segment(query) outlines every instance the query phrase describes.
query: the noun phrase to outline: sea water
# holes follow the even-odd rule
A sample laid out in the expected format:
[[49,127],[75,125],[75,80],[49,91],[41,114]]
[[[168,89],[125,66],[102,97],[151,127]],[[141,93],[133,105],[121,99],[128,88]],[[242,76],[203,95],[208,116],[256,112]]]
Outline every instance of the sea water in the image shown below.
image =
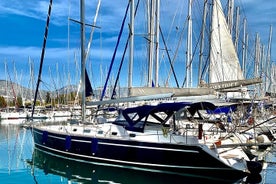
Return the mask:
[[[127,183],[125,184],[140,183],[175,183],[225,183],[227,178],[223,181],[216,180],[215,178],[202,178],[199,176],[195,177],[190,175],[184,176],[180,176],[164,173],[153,173],[153,172],[115,167],[111,165],[106,166],[97,164],[90,164],[72,161],[66,159],[58,158],[53,155],[46,154],[34,148],[34,146],[31,129],[23,128],[17,125],[0,125],[0,184],[31,183],[111,183]],[[264,183],[272,184],[276,183],[276,149],[272,148],[265,158],[265,168],[257,178],[245,178],[233,183]]]

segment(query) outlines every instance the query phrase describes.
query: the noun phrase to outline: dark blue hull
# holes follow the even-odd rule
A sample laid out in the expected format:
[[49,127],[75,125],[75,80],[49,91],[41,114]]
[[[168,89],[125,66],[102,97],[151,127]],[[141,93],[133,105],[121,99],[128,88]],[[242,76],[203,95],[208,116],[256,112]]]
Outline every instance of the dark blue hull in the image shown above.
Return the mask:
[[182,183],[196,183],[220,183],[234,183],[238,180],[232,180],[202,177],[197,175],[179,175],[169,174],[158,172],[149,172],[146,170],[138,170],[128,169],[121,167],[114,167],[111,165],[99,164],[97,163],[83,162],[61,158],[56,155],[50,153],[46,153],[36,148],[33,153],[33,157],[28,163],[31,165],[43,170],[45,174],[52,174],[61,176],[67,178],[76,183],[101,183],[104,181],[114,183],[133,183],[137,184],[146,183],[159,183],[175,183],[173,184]]
[[159,172],[168,172],[178,174],[186,174],[199,175],[208,177],[236,179],[245,177],[247,173],[233,168],[225,164],[205,151],[200,145],[185,145],[167,144],[143,142],[124,140],[113,139],[95,138],[84,136],[72,136],[53,133],[34,128],[33,129],[33,133],[35,146],[41,150],[55,154],[73,160],[80,160],[90,162],[97,162],[136,168],[147,169]]

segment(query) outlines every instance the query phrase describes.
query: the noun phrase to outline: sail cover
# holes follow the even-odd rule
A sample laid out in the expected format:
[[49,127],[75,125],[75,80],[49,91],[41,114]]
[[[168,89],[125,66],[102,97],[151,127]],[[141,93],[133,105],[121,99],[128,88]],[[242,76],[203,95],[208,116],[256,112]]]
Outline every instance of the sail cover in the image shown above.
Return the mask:
[[223,12],[220,0],[213,0],[213,9],[212,16],[211,33],[210,56],[210,64],[209,79],[209,83],[213,83],[226,81],[239,80],[243,80],[244,78],[241,69],[240,65],[230,33],[226,21],[225,16]]
[[93,94],[94,96],[93,91],[90,80],[87,73],[87,71],[85,68],[85,97],[88,97],[92,95],[93,97]]
[[270,76],[268,91],[267,89],[266,94],[274,98],[276,98],[276,63],[273,63],[271,66],[270,71],[271,69],[270,74],[270,75],[269,78]]

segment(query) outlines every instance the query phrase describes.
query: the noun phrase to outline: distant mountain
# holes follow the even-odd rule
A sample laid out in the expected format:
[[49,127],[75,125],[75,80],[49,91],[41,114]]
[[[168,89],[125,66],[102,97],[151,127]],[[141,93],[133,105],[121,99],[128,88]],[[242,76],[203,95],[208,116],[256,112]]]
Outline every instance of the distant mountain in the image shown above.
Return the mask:
[[[4,80],[0,80],[0,96],[2,96],[6,98],[7,99],[12,99],[16,94],[16,96],[20,96],[25,99],[28,100],[32,101],[34,97],[35,91],[35,89],[30,89],[13,82],[8,81]],[[65,86],[59,89],[54,91],[40,90],[39,89],[39,94],[38,99],[43,98],[41,99],[45,99],[47,92],[51,92],[50,93],[55,95],[58,94],[64,94],[72,92],[76,92],[78,87],[75,85],[68,85],[70,86]]]
[[72,92],[76,92],[78,90],[78,86],[74,85],[69,85],[65,86],[59,89],[54,91],[55,93],[62,94],[67,94]]
[[[7,99],[12,99],[16,94],[16,96],[20,96],[24,99],[28,101],[33,101],[35,92],[35,89],[31,89],[20,85],[16,83],[4,80],[0,80],[0,96],[2,96],[6,98]],[[41,98],[45,101],[47,92],[48,92],[52,95],[50,96],[55,96],[64,94],[68,94],[72,92],[77,92],[78,90],[78,86],[76,85],[69,85],[62,87],[59,89],[52,91],[43,90],[39,90],[39,94],[38,99],[39,101]],[[116,90],[116,97],[114,98],[122,97],[126,97],[128,93],[128,88],[124,87],[121,87],[120,90]],[[94,97],[94,98],[99,99],[100,99],[102,91],[102,87],[98,89],[93,89]],[[112,89],[107,88],[105,97],[110,98],[112,94]]]
[[19,96],[20,95],[22,97],[31,100],[29,99],[33,99],[34,91],[25,87],[22,86],[16,83],[4,80],[0,80],[0,95],[3,96],[7,99],[11,99],[15,96]]

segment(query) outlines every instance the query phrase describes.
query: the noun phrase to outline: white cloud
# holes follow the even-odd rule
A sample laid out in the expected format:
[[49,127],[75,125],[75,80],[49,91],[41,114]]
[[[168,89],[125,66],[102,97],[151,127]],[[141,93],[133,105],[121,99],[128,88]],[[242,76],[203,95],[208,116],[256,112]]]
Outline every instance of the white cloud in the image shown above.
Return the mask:
[[[23,47],[11,46],[9,47],[0,47],[0,57],[9,60],[13,60],[16,58],[21,58],[17,61],[19,62],[26,61],[30,57],[36,60],[40,58],[42,49],[38,47]],[[64,60],[67,58],[69,53],[72,57],[75,53],[80,53],[79,48],[70,48],[70,50],[67,49],[69,48],[46,48],[44,57],[48,60],[56,60],[56,61],[60,60]],[[105,60],[111,58],[111,56],[113,52],[113,50],[108,48],[106,49],[102,48],[102,49],[93,48],[93,52],[91,52],[92,57],[96,59],[100,58]]]
[[[79,20],[79,0],[54,0],[53,2],[51,19],[50,24],[55,24],[50,29],[49,35],[51,46],[46,48],[45,59],[46,63],[65,62],[70,56],[70,62],[74,60],[74,53],[79,52],[79,35],[74,26],[70,40],[71,46],[70,54],[68,54],[66,35],[67,31],[68,17]],[[102,4],[100,9],[100,13],[98,17],[97,24],[102,29],[96,29],[90,58],[92,62],[97,62],[104,61],[107,67],[111,59],[128,1],[129,0],[102,0]],[[241,15],[247,17],[248,31],[252,40],[254,40],[255,33],[259,31],[262,42],[267,43],[269,27],[271,25],[276,26],[276,10],[276,5],[275,0],[238,0],[236,1],[241,7]],[[6,0],[0,2],[0,18],[5,18],[6,16],[17,15],[31,18],[45,22],[49,4],[49,0]],[[174,30],[176,26],[180,29],[186,26],[185,18],[188,9],[186,5],[181,4],[188,1],[178,0],[169,1],[161,0],[161,6],[162,10],[161,15],[161,24],[163,33],[166,38],[179,39]],[[20,62],[26,62],[29,56],[39,63],[41,51],[40,45],[33,47],[22,47],[14,45],[0,45],[0,63],[6,58],[8,60],[14,60]],[[143,11],[146,5],[145,2],[141,0],[136,19],[136,26],[141,29],[136,29],[135,37],[141,39],[146,35],[146,21],[145,23],[146,13]],[[92,23],[95,15],[97,0],[86,1],[86,22],[90,24]],[[196,15],[193,18],[193,27],[197,28],[201,23],[200,19],[202,14],[202,7],[198,7],[203,1],[195,1],[194,7]],[[144,56],[146,62],[146,56],[137,45],[138,42],[135,42],[135,54]],[[177,44],[176,40],[173,45],[170,39],[171,43],[167,43],[172,54]],[[127,36],[129,18],[127,19],[123,36]],[[176,13],[182,14],[178,18],[174,18]],[[276,58],[276,53],[272,53],[272,60]],[[170,37],[168,35],[170,28],[173,30]],[[185,43],[183,41],[182,51],[184,52]],[[276,43],[273,35],[273,47]],[[64,33],[55,32],[56,30],[60,31],[62,29]],[[42,37],[31,39],[42,39],[43,35],[39,35]],[[174,26],[170,27],[174,19]],[[122,49],[120,49],[118,55],[120,56]],[[73,27],[75,23],[69,23]],[[87,33],[91,30],[87,27]],[[125,37],[122,43],[125,44]],[[56,46],[57,42],[61,47]],[[198,34],[193,37],[198,38]],[[182,39],[185,40],[186,36]],[[57,27],[60,29],[55,29]]]

